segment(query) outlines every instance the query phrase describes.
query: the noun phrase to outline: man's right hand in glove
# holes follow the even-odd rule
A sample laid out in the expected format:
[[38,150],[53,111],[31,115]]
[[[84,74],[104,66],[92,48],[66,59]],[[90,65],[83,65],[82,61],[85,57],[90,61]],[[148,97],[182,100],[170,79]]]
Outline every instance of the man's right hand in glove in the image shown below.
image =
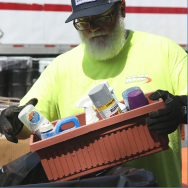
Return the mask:
[[30,104],[32,104],[34,107],[37,104],[38,100],[39,99],[33,98],[27,103],[23,106],[18,107],[16,106],[11,106],[3,110],[0,116],[0,133],[4,135],[7,139],[8,140],[15,143],[18,143],[18,140],[16,136],[17,135],[20,133],[24,125],[23,124],[18,118],[18,115],[23,108]]

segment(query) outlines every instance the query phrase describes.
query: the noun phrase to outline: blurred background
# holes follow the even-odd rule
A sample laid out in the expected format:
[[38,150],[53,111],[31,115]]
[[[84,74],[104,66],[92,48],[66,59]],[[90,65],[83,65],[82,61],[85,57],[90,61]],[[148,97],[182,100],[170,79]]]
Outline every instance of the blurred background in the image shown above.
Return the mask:
[[[72,22],[65,24],[65,21],[71,13],[70,0],[6,0],[2,1],[0,0],[0,80],[0,96],[5,97],[22,98],[44,70],[55,57],[75,47],[81,43],[77,32],[72,23]],[[125,20],[126,28],[137,31],[142,31],[160,35],[170,38],[182,47],[187,52],[187,0],[159,0],[155,1],[147,0],[126,0],[126,18]]]

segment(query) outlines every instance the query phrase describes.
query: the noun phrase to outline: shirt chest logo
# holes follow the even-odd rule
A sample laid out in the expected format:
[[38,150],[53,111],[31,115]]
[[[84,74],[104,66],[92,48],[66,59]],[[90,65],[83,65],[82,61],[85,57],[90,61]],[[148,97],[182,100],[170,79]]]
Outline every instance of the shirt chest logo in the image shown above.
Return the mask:
[[152,79],[148,77],[148,74],[140,74],[142,75],[137,75],[131,76],[126,78],[126,84],[138,82],[150,83],[152,80]]

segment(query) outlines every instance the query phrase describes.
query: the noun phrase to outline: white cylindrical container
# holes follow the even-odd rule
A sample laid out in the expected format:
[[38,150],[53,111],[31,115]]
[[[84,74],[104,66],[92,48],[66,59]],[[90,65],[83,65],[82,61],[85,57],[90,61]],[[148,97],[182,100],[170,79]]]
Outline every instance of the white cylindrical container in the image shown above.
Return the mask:
[[39,128],[41,126],[46,124],[50,124],[49,120],[47,119],[39,112],[38,111],[33,105],[30,104],[28,105],[24,108],[21,111],[18,116],[18,117],[23,124],[34,134],[40,139],[41,139],[41,134]]
[[55,135],[54,130],[54,128],[52,124],[46,124],[39,127],[39,129],[41,134],[41,138],[42,140],[50,137]]

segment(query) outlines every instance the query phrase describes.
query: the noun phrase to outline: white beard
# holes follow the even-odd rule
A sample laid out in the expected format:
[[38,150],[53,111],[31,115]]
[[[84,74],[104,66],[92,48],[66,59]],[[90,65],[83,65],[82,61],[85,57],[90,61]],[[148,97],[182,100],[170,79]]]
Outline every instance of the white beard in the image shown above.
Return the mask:
[[[123,16],[122,18],[121,14],[119,9],[117,17],[116,24],[111,32],[101,31],[100,30],[95,32],[90,33],[89,36],[86,37],[83,33],[82,31],[78,31],[83,44],[85,47],[85,52],[89,55],[93,57],[94,59],[102,61],[102,60],[106,60],[111,59],[119,54],[126,42],[126,31]],[[91,38],[94,37],[96,38]]]

